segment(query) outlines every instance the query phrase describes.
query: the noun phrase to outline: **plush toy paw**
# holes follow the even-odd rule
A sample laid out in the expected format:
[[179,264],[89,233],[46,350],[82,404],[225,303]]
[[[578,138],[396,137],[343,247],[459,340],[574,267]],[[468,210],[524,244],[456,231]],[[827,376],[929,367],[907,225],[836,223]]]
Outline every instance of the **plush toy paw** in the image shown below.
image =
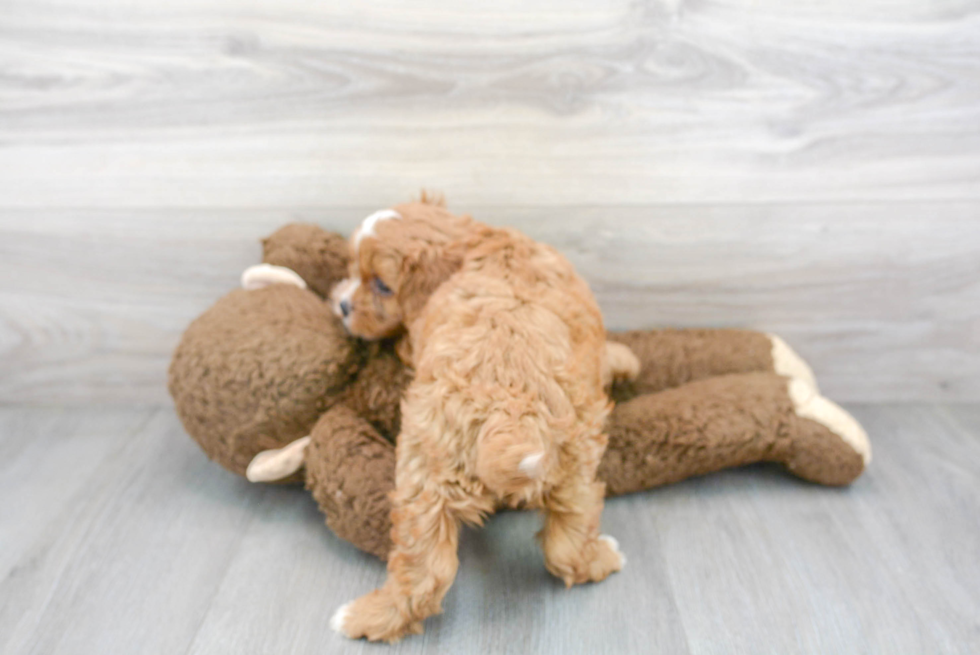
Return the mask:
[[787,391],[793,406],[796,420],[792,447],[785,463],[791,472],[805,479],[824,485],[847,485],[859,476],[871,461],[871,447],[867,434],[858,422],[845,410],[820,394],[802,380],[790,380]]
[[821,424],[837,436],[861,456],[865,466],[871,462],[871,447],[867,434],[857,420],[837,404],[821,395],[811,386],[802,380],[790,380],[789,393],[797,415]]
[[421,621],[414,620],[409,614],[407,606],[398,603],[395,597],[383,587],[344,605],[337,609],[330,621],[330,626],[335,632],[352,639],[365,638],[370,641],[384,641],[392,643],[409,634],[421,634],[423,630]]
[[776,374],[794,379],[802,380],[814,390],[818,390],[816,378],[811,368],[804,359],[797,354],[782,338],[773,334],[766,334],[771,343],[771,355],[773,363],[773,369]]

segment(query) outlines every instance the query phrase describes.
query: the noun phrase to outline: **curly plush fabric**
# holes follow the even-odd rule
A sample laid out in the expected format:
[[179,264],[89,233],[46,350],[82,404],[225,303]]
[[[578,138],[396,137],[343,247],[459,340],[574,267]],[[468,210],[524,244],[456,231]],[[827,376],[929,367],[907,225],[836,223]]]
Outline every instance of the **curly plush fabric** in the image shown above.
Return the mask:
[[[280,482],[306,482],[336,533],[363,550],[384,558],[390,545],[387,493],[394,487],[394,441],[400,429],[400,398],[412,375],[399,359],[392,340],[369,345],[351,338],[324,300],[332,284],[346,275],[346,241],[314,226],[291,224],[264,240],[264,262],[293,268],[308,282],[309,290],[283,285],[229,293],[189,326],[175,352],[169,373],[169,388],[186,430],[212,459],[241,476],[257,452],[278,448],[311,434],[305,468]],[[818,402],[800,410],[788,389],[794,381],[776,372],[800,368],[777,365],[777,340],[765,334],[740,330],[667,330],[610,333],[607,338],[627,345],[643,364],[637,381],[615,385],[612,396],[618,404],[608,419],[609,444],[598,472],[612,495],[647,489],[695,475],[756,461],[777,461],[798,477],[825,485],[847,485],[863,473],[871,450],[858,423],[812,389]],[[811,419],[830,407],[838,412],[822,422]],[[837,435],[827,425],[850,426]]]
[[385,558],[391,546],[388,492],[394,489],[395,469],[395,453],[391,443],[382,438],[372,425],[348,406],[339,405],[327,412],[313,429],[306,462],[306,484],[325,516],[327,525],[340,537],[381,558]]
[[635,330],[608,334],[608,340],[626,345],[641,362],[650,363],[641,368],[639,376],[632,382],[617,384],[613,392],[613,401],[622,402],[638,395],[653,393],[678,387],[691,381],[713,376],[773,369],[772,342],[764,333],[734,329],[663,329],[659,330]]
[[188,327],[172,359],[167,383],[183,426],[210,457],[235,473],[242,475],[252,458],[262,450],[279,447],[308,434],[321,415],[337,401],[363,362],[361,349],[334,318],[327,304],[308,291],[280,285],[252,291],[235,290],[223,298]]
[[404,391],[412,378],[412,374],[395,353],[393,341],[389,340],[366,345],[367,356],[363,368],[345,391],[342,403],[367,422],[393,443],[400,429],[400,402]]
[[317,226],[308,224],[288,224],[263,240],[264,263],[285,267],[299,274],[306,282],[310,289],[323,298],[327,298],[333,285],[339,280],[345,277],[348,259],[348,250],[347,241],[338,234],[327,232]]
[[859,475],[865,466],[861,456],[838,436],[819,423],[797,416],[787,390],[787,379],[770,372],[758,371],[709,377],[657,393],[640,395],[617,405],[608,422],[609,443],[598,474],[607,484],[607,494],[616,495],[639,491],[727,468],[765,461],[782,463],[797,475],[811,481],[829,485],[847,484]]

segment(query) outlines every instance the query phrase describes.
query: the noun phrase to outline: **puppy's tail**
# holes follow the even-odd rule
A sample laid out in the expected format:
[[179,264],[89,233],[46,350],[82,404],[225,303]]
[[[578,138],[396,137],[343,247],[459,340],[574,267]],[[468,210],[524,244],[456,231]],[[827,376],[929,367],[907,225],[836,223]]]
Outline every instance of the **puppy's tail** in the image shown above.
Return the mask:
[[556,455],[543,420],[533,415],[515,417],[504,412],[495,412],[486,420],[479,433],[477,444],[476,471],[478,478],[495,493],[502,496],[519,495],[530,486],[545,478],[555,462]]

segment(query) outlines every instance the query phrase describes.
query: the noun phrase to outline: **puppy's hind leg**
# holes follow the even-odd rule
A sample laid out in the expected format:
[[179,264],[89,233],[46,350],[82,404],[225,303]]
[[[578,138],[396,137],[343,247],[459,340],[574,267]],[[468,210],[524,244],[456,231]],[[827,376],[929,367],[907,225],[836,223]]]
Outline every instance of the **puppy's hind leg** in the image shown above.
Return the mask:
[[392,498],[392,536],[393,546],[388,558],[388,576],[384,586],[338,609],[331,620],[331,628],[348,637],[393,642],[408,634],[421,634],[423,619],[441,612],[441,602],[453,582],[458,566],[457,550],[460,519],[473,520],[465,510],[459,512],[453,500],[454,490],[448,487],[427,484],[409,489],[396,489]]
[[539,534],[547,569],[565,582],[566,586],[603,580],[611,573],[621,570],[625,563],[625,557],[619,552],[617,542],[611,537],[599,534],[600,517],[603,506],[604,484],[579,477],[570,480],[552,490],[545,498],[545,525]]

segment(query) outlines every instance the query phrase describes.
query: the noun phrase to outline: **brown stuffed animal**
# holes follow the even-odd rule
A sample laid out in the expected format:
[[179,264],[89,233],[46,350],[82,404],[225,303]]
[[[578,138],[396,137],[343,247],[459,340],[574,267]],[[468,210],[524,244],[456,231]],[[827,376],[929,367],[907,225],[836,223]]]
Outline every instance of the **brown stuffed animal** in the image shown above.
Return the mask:
[[[210,457],[228,469],[258,482],[306,482],[335,533],[363,550],[384,558],[389,548],[388,492],[394,487],[394,441],[399,429],[399,397],[411,378],[392,341],[369,344],[350,338],[324,299],[334,283],[346,275],[347,246],[344,238],[309,225],[288,225],[263,241],[264,263],[243,274],[243,289],[231,292],[189,326],[177,348],[169,372],[169,388],[184,427]],[[870,447],[863,429],[847,412],[820,395],[808,366],[779,338],[751,331],[706,329],[635,331],[608,335],[610,340],[628,346],[641,362],[637,378],[616,381],[611,395],[617,404],[608,421],[609,444],[598,473],[611,496],[643,490],[725,468],[763,461],[778,462],[800,478],[826,485],[845,485],[857,478],[870,460]]]

